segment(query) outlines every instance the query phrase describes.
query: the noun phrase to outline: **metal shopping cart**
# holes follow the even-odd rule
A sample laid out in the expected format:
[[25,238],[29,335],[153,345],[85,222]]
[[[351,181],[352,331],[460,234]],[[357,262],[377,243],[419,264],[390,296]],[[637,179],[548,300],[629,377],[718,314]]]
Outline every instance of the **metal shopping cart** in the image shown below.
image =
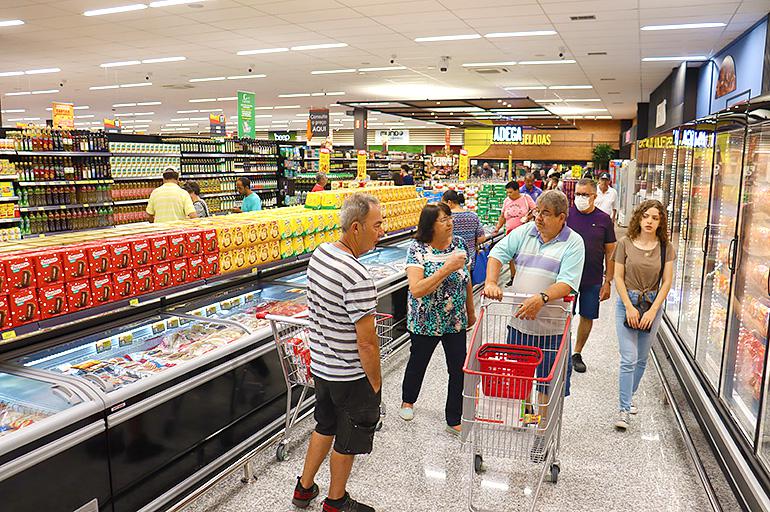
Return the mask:
[[[259,316],[270,321],[271,326],[287,388],[286,421],[284,434],[276,449],[276,458],[280,461],[285,461],[288,457],[291,440],[291,433],[297,422],[298,415],[310,389],[314,387],[314,383],[310,368],[309,331],[309,320],[305,317],[296,316],[290,317],[265,314]],[[392,352],[394,347],[393,326],[393,316],[388,314],[375,313],[375,322],[380,343],[380,349],[381,359],[386,359]],[[302,386],[302,391],[297,405],[292,412],[292,386]],[[382,425],[382,419],[385,415],[384,403],[380,408],[381,419],[377,427],[378,431]]]
[[555,484],[560,470],[559,450],[569,343],[572,304],[562,301],[544,306],[534,320],[518,320],[513,317],[528,295],[506,294],[500,302],[483,298],[479,317],[473,333],[464,368],[462,438],[471,455],[468,507],[470,511],[481,511],[474,504],[474,475],[482,471],[484,456],[510,459],[521,468],[539,475],[532,499],[532,511],[547,473]]

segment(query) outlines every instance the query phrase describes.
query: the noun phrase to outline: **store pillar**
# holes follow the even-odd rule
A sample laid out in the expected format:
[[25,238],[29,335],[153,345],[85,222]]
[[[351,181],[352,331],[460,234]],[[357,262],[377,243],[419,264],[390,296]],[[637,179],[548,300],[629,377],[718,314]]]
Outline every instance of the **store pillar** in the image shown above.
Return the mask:
[[354,122],[354,149],[359,150],[367,150],[367,116],[368,112],[367,109],[357,108],[353,110]]

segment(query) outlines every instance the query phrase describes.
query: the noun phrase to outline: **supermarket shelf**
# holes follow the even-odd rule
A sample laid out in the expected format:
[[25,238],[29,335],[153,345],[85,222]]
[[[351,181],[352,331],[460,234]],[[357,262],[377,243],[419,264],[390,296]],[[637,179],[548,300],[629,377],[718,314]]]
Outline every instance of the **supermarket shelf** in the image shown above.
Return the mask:
[[20,222],[20,218],[15,217],[13,218],[0,218],[0,224],[9,224],[16,223]]
[[19,197],[17,196],[10,196],[8,197],[0,197],[0,202],[14,202],[19,200]]
[[[342,160],[353,161],[357,161],[357,158],[341,157],[330,157],[330,160]],[[321,159],[319,158],[307,157],[303,159],[306,160],[318,161]]]
[[111,204],[113,204],[116,206],[130,205],[134,205],[147,203],[150,199],[134,199],[132,200],[125,200],[115,201]]
[[22,235],[22,238],[25,239],[45,237],[63,234],[72,233],[79,233],[88,231],[103,230],[108,229],[112,229],[116,226],[109,225],[111,226],[106,226],[87,228],[81,229],[50,232],[34,234],[26,234]]
[[199,196],[204,198],[207,197],[221,197],[232,196],[236,196],[240,195],[236,192],[221,192],[217,193],[203,193]]
[[16,151],[15,154],[19,156],[59,156],[63,157],[80,156],[107,157],[111,156],[111,152],[90,152],[68,151]]
[[181,157],[181,153],[117,153],[113,152],[110,156],[119,157],[172,157],[177,158]]
[[120,176],[112,178],[115,182],[132,181],[155,180],[163,180],[162,176],[133,176],[127,177]]
[[18,181],[19,177],[19,175],[15,174],[11,175],[0,175],[0,181]]
[[111,178],[106,180],[79,180],[71,181],[73,180],[51,181],[20,181],[18,186],[47,186],[70,185],[77,185],[100,184],[110,184],[114,182]]
[[0,150],[0,155],[15,155],[17,151],[13,150]]
[[236,153],[194,153],[185,152],[181,153],[181,158],[266,158],[275,159],[279,158],[277,154],[264,155],[258,154]]
[[18,211],[22,212],[52,211],[61,210],[66,210],[70,209],[94,207],[107,206],[112,206],[113,202],[99,202],[78,204],[60,205],[37,206],[29,207],[20,207]]
[[232,177],[244,176],[267,175],[274,176],[278,172],[268,172],[264,171],[250,172],[246,172],[206,173],[189,173],[182,171],[180,176],[183,178],[189,177],[202,178]]

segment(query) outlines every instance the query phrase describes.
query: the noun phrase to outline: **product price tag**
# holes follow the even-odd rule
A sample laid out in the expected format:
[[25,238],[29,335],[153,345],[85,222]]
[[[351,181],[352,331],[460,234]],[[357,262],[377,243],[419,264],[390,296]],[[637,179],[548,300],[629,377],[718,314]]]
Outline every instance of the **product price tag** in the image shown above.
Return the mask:
[[205,311],[205,315],[210,317],[215,315],[217,311],[217,309],[216,305],[211,305],[213,306],[208,306]]
[[127,334],[120,335],[118,339],[119,343],[119,346],[122,347],[130,345],[133,343],[133,334],[131,333],[125,333]]
[[165,322],[159,322],[154,324],[153,323],[152,328],[153,334],[158,334],[165,331],[166,330],[166,326]]
[[87,207],[91,206],[88,204],[83,204],[83,207],[87,208]]
[[98,341],[97,341],[95,345],[96,347],[96,351],[97,353],[101,353],[107,351],[109,351],[112,347],[112,340],[110,339],[106,339]]
[[66,206],[64,205],[60,205],[60,209],[62,210],[66,210]]
[[179,320],[175,318],[171,318],[173,319],[169,319],[167,323],[168,328],[171,329],[179,327]]
[[10,330],[2,333],[2,340],[6,341],[12,339],[16,337],[16,334],[14,330]]
[[131,306],[138,306],[139,304],[139,299],[137,298],[132,298],[134,299],[130,299],[129,304]]

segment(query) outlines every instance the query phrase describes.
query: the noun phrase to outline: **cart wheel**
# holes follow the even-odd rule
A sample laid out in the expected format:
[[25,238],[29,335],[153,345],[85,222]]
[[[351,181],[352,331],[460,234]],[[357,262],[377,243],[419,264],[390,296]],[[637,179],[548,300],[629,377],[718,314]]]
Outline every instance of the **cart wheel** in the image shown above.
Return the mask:
[[474,458],[474,469],[477,474],[482,472],[483,468],[483,459],[481,455],[477,454],[476,454]]
[[286,444],[282,443],[280,443],[277,448],[276,453],[276,457],[279,462],[282,462],[287,460],[289,455],[289,451],[287,448]]
[[550,469],[551,471],[551,481],[554,485],[558,482],[558,478],[560,471],[560,466],[556,463],[552,464]]
[[380,432],[383,426],[383,422],[382,419],[380,419],[377,424],[375,428],[375,431]]

